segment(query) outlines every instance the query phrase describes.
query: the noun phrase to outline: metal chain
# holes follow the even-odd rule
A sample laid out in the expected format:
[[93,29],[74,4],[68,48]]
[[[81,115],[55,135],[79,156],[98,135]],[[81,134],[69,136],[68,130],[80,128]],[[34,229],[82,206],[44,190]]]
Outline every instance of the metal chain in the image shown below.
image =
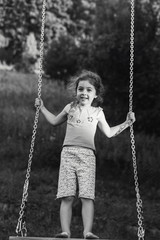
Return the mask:
[[[28,164],[27,170],[26,177],[23,189],[22,202],[20,208],[19,216],[17,225],[16,230],[17,235],[21,234],[21,236],[27,236],[27,230],[24,213],[25,215],[26,206],[28,198],[28,191],[30,174],[34,149],[36,134],[38,123],[40,107],[38,106],[37,105],[35,116],[32,135]],[[144,227],[143,229],[142,202],[140,195],[139,190],[138,176],[136,158],[135,141],[134,134],[133,125],[131,125],[130,128],[131,146],[132,152],[132,156],[134,172],[135,188],[137,200],[136,205],[137,209],[138,227],[138,240],[144,240],[145,232]],[[131,0],[131,22],[130,45],[130,74],[129,97],[129,112],[132,112],[133,106],[133,77],[134,55],[134,0]],[[41,35],[40,46],[40,57],[39,64],[38,87],[38,97],[40,100],[41,96],[42,80],[43,64],[42,66],[43,61],[44,39],[45,14],[46,4],[46,0],[43,0],[42,15]]]
[[[134,175],[135,189],[137,201],[136,202],[137,211],[138,225],[138,233],[137,231],[138,240],[144,240],[145,234],[145,230],[143,227],[143,220],[142,201],[140,196],[138,178],[137,163],[136,158],[135,141],[133,125],[130,125],[130,129],[131,147],[132,156]],[[134,60],[134,13],[135,15],[134,6],[134,0],[131,0],[131,21],[130,40],[130,75],[129,94],[129,112],[132,112],[133,108],[133,82],[134,76],[133,78]]]
[[[25,218],[25,214],[28,197],[28,193],[29,181],[31,169],[32,161],[34,150],[36,135],[38,124],[39,114],[40,110],[40,106],[36,106],[36,110],[34,122],[33,127],[31,142],[29,154],[27,171],[26,172],[26,177],[25,182],[23,188],[22,200],[20,208],[18,221],[17,225],[16,230],[17,235],[26,236],[27,236],[27,230]],[[40,55],[39,64],[38,83],[38,97],[40,100],[41,96],[42,80],[43,68],[43,64],[42,66],[43,60],[44,40],[44,34],[45,20],[46,4],[46,0],[43,0],[42,13],[42,22],[41,29],[40,48]]]

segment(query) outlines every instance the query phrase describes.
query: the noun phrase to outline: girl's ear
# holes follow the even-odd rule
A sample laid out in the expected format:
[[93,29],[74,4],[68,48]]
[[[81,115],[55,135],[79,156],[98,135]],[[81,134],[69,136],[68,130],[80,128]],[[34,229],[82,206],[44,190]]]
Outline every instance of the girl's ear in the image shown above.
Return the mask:
[[93,98],[97,98],[97,94],[96,96]]

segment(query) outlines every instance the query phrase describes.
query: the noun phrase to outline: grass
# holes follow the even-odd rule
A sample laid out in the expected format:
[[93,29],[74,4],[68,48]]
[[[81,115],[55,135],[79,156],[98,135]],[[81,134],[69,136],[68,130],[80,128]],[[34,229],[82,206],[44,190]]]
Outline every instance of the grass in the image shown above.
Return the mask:
[[[0,71],[0,127],[1,131],[0,138],[0,154],[1,158],[0,181],[0,213],[0,239],[5,240],[9,235],[13,235],[17,222],[22,192],[26,171],[35,111],[34,104],[34,100],[37,95],[37,76],[34,74],[25,74],[14,72]],[[97,172],[95,213],[94,232],[100,235],[101,238],[109,238],[136,239],[137,220],[135,202],[135,196],[131,155],[129,137],[129,132],[127,131],[117,137],[112,139],[107,139],[98,132],[96,137],[97,151]],[[41,114],[40,116],[36,139],[35,150],[33,160],[29,191],[28,207],[27,213],[28,235],[39,236],[52,236],[60,230],[59,217],[59,202],[55,201],[57,185],[59,161],[61,148],[65,132],[65,125],[55,128],[48,124]],[[160,186],[159,180],[160,168],[160,139],[154,136],[149,136],[142,133],[135,133],[136,145],[138,173],[140,184],[140,190],[143,200],[146,234],[146,240],[152,237],[159,238],[160,234],[159,222],[160,218],[159,212]],[[67,96],[65,86],[61,83],[44,78],[42,92],[42,97],[48,109],[56,113],[62,109],[69,100]],[[77,200],[74,203],[73,211],[72,232],[74,237],[82,237],[81,202]]]

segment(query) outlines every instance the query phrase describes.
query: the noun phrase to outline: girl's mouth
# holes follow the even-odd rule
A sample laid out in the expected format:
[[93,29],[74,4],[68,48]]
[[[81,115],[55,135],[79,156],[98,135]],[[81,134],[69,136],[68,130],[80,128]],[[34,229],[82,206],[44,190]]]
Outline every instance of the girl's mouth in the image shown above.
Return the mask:
[[88,97],[81,96],[80,98],[83,100],[87,100],[86,99],[88,100]]

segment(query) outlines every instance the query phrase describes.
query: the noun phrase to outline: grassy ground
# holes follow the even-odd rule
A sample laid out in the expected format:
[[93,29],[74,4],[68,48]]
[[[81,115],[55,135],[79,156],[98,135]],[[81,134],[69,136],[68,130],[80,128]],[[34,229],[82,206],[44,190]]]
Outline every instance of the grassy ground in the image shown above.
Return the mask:
[[[20,208],[23,185],[25,177],[33,123],[35,111],[34,106],[34,100],[37,94],[37,75],[1,71],[0,76],[0,127],[1,131],[0,138],[0,164],[1,162],[0,174],[0,240],[7,240],[9,235],[15,235],[15,229]],[[94,232],[102,238],[123,239],[123,240],[136,239],[137,225],[136,200],[134,188],[132,164],[130,152],[129,135],[127,131],[116,138],[108,140],[101,136],[99,131],[96,137],[97,149],[97,173],[96,192],[95,211]],[[54,128],[49,125],[42,116],[40,116],[37,134],[30,182],[28,203],[26,217],[29,236],[45,236],[52,237],[56,233],[60,231],[59,216],[59,201],[55,200],[56,195],[59,161],[59,156],[64,135],[65,126]],[[137,160],[140,182],[140,192],[142,196],[144,216],[144,223],[146,231],[146,240],[153,238],[160,239],[160,229],[159,225],[160,217],[160,187],[159,178],[160,160],[159,139],[153,136],[147,136],[141,133],[136,133],[136,142]],[[60,111],[70,99],[67,96],[65,87],[62,84],[44,79],[42,97],[48,109],[54,112]],[[79,200],[75,200],[73,209],[72,232],[72,237],[82,237],[81,204]]]

